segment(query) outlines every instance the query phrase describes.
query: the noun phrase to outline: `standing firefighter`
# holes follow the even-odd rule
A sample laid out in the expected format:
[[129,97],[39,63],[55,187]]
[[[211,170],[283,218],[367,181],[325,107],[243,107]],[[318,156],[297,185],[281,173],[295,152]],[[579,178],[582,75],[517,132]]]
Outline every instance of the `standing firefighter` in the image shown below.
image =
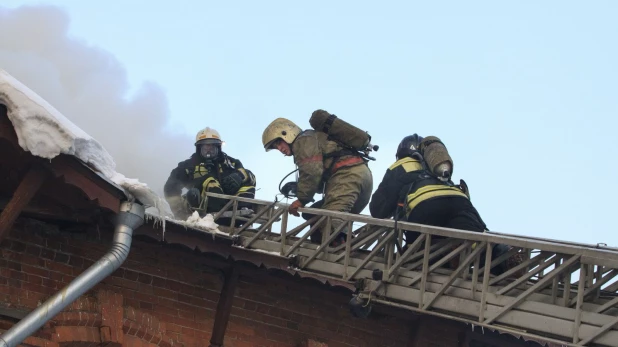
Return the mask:
[[[164,187],[165,197],[172,209],[176,218],[185,219],[192,213],[191,209],[197,209],[201,217],[208,213],[216,213],[227,203],[227,199],[214,198],[210,197],[206,199],[206,192],[230,195],[248,198],[254,198],[255,192],[256,179],[252,172],[244,168],[240,160],[230,157],[220,149],[222,144],[219,133],[215,130],[207,127],[197,133],[195,145],[196,150],[189,159],[179,163],[177,167],[172,171]],[[189,189],[187,194],[182,197],[181,193],[183,188]],[[250,205],[240,202],[239,209]],[[206,210],[203,210],[203,205],[206,205]]]
[[[298,208],[303,207],[308,203],[314,201],[313,197],[317,193],[324,193],[323,200],[313,203],[312,207],[335,211],[358,214],[366,207],[369,201],[373,187],[372,174],[365,160],[358,151],[352,149],[344,144],[330,139],[339,127],[318,131],[311,129],[303,130],[291,121],[283,118],[277,118],[267,126],[263,133],[262,140],[266,152],[276,148],[286,156],[293,156],[294,161],[298,168],[299,176],[296,191],[297,200],[293,202],[289,208],[289,213],[299,217]],[[313,111],[311,122],[317,119],[330,119],[329,123],[331,126],[335,117],[322,110]],[[316,230],[311,236],[312,242],[322,243],[322,230]],[[337,230],[344,221],[333,217],[331,225],[333,230]],[[334,243],[340,242],[345,239],[345,233],[341,232]],[[338,119],[337,125],[347,124]]]
[[[392,217],[414,223],[479,232],[483,232],[488,229],[470,200],[468,191],[464,181],[458,186],[454,185],[451,179],[453,168],[453,162],[444,145],[438,137],[430,136],[424,138],[415,134],[405,137],[399,144],[396,155],[397,161],[388,168],[370,203],[370,214],[376,218],[388,218]],[[492,252],[492,258],[496,258],[508,250],[508,246],[502,245],[496,245]],[[406,232],[406,241],[409,245],[419,236],[419,232]],[[507,263],[502,263],[491,271],[497,274],[506,271]]]

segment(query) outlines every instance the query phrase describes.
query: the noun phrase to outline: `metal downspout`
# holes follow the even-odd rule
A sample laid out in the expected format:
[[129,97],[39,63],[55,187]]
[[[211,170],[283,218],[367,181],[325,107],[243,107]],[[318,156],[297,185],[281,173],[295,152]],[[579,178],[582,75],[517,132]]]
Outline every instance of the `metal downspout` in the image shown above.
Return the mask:
[[117,215],[112,247],[105,255],[66,286],[0,336],[0,347],[15,347],[42,327],[48,321],[90,289],[118,269],[128,256],[131,245],[133,231],[144,223],[144,214],[145,210],[143,206],[134,202],[123,202],[120,207],[120,211]]

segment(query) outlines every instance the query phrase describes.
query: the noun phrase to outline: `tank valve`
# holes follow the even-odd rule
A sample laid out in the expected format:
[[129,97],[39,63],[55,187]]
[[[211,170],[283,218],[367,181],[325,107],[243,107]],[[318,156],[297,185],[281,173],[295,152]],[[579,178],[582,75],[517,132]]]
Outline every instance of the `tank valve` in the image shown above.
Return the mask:
[[449,162],[444,162],[439,164],[436,168],[436,173],[439,177],[438,178],[442,181],[447,182],[451,177],[452,172],[452,167]]

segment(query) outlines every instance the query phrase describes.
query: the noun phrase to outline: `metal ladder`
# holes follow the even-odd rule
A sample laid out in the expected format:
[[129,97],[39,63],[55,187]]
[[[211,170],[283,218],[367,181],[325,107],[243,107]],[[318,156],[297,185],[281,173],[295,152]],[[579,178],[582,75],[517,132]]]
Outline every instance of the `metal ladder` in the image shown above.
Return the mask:
[[[298,209],[315,216],[295,227],[288,229],[287,204],[208,193],[212,196],[230,200],[214,219],[232,209],[232,220],[240,200],[258,205],[256,213],[244,217],[247,223],[238,228],[225,229],[238,247],[271,252],[290,259],[290,264],[298,270],[313,273],[335,280],[353,283],[358,289],[354,299],[368,309],[374,303],[394,306],[565,346],[618,346],[618,282],[614,282],[618,274],[618,249],[599,245],[590,245],[489,232],[479,233],[400,222],[396,226],[393,220],[377,219],[366,216],[307,208]],[[490,270],[515,254],[524,262],[495,277]],[[404,231],[418,231],[421,235],[402,251]],[[497,243],[511,246],[509,251],[492,260],[492,249]],[[310,243],[309,237],[319,226],[323,226],[322,244]],[[332,247],[331,243],[341,231],[348,235],[345,243]],[[330,226],[333,218],[345,221],[338,230],[332,231]]]

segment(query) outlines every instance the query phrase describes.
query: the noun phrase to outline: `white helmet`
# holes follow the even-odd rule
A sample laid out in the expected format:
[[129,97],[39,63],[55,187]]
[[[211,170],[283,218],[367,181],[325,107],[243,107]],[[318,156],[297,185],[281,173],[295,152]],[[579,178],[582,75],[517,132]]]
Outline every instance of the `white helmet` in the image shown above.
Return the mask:
[[273,145],[277,139],[281,139],[290,145],[292,144],[298,135],[302,132],[301,128],[291,121],[285,118],[277,118],[269,124],[266,128],[263,133],[262,138],[263,145],[266,151],[273,149]]
[[213,159],[218,157],[221,151],[221,147],[222,141],[220,136],[218,132],[214,129],[207,127],[198,132],[196,136],[196,140],[195,144],[197,153],[206,159]]
[[195,145],[206,143],[211,144],[221,144],[222,142],[221,138],[217,130],[207,127],[198,132],[196,136]]

